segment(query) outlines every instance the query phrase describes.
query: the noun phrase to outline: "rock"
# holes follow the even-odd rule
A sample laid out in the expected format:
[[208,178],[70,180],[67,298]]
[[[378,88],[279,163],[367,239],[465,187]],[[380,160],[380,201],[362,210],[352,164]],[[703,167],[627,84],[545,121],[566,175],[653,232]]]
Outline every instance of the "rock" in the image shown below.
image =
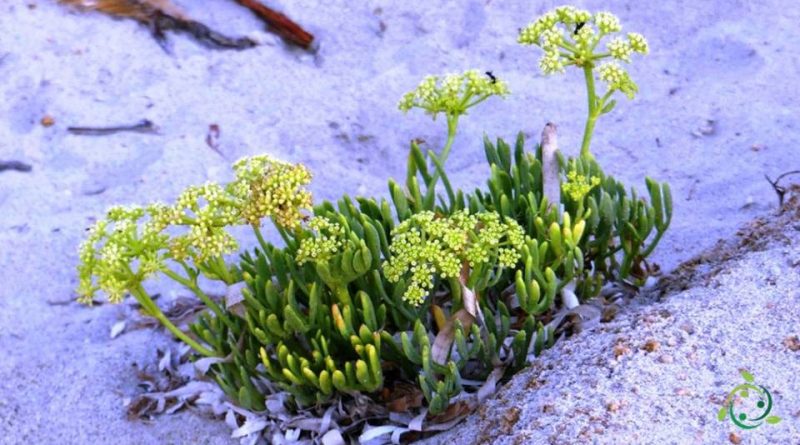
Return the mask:
[[648,352],[653,352],[657,351],[660,347],[660,343],[655,340],[651,339],[647,341],[643,347],[644,350]]
[[793,352],[800,351],[800,338],[796,335],[786,337],[783,341],[783,345],[788,349]]

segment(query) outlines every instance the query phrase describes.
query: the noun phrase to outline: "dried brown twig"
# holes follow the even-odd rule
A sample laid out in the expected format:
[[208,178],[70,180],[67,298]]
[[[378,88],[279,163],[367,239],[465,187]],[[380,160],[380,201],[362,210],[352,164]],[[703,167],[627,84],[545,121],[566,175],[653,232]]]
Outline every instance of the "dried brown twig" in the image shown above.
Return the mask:
[[306,31],[296,23],[283,14],[272,9],[266,6],[257,0],[235,0],[241,5],[249,9],[260,18],[267,23],[270,30],[280,36],[288,42],[307,50],[311,48],[314,40],[314,36]]
[[173,31],[186,32],[202,43],[212,48],[225,49],[245,49],[257,45],[254,41],[248,38],[231,38],[215,31],[203,24],[190,19],[181,11],[166,0],[58,0],[62,3],[73,6],[81,10],[96,10],[112,16],[133,19],[148,27],[159,44],[168,51],[166,43],[166,31]]
[[136,132],[141,133],[154,134],[158,132],[158,127],[151,121],[147,119],[144,119],[132,125],[128,125],[105,127],[82,127],[72,126],[67,128],[67,132],[77,135],[102,136],[114,134],[120,132]]
[[32,170],[32,166],[23,162],[15,160],[11,160],[9,161],[0,161],[0,172],[8,170],[16,171],[21,172],[29,172]]
[[[256,42],[247,37],[231,38],[213,30],[207,26],[190,18],[167,0],[58,0],[62,3],[73,6],[81,10],[96,10],[112,16],[134,19],[148,27],[159,44],[168,51],[166,36],[167,31],[185,32],[207,46],[219,49],[245,49],[255,46]],[[267,24],[270,31],[280,36],[286,41],[307,50],[312,48],[314,36],[283,14],[268,7],[257,0],[235,0],[241,5],[249,9]]]
[[800,170],[796,170],[792,171],[786,172],[780,175],[773,181],[769,176],[765,174],[765,178],[771,185],[775,191],[778,196],[779,200],[779,207],[782,208],[784,204],[785,196],[787,191],[786,187],[780,186],[779,183],[781,179],[787,176],[795,174],[800,174]]

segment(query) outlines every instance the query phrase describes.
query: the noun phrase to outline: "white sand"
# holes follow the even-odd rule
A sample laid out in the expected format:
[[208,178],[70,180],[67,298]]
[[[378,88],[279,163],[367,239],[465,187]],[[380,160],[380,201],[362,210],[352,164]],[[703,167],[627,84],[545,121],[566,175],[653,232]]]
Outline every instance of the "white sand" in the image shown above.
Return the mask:
[[[770,241],[752,251],[722,246],[708,252],[696,268],[693,280],[679,280],[690,288],[657,302],[645,298],[622,310],[613,320],[557,343],[529,368],[515,376],[511,382],[473,416],[453,430],[429,440],[429,444],[522,444],[533,443],[562,444],[585,443],[721,444],[733,442],[731,432],[748,444],[800,444],[800,379],[800,353],[792,342],[800,333],[800,211],[798,207],[793,222],[763,238]],[[765,425],[749,431],[740,430],[729,421],[719,422],[716,415],[729,391],[743,380],[738,371],[747,370],[772,393],[774,404],[771,414],[783,418],[778,425]],[[731,259],[720,260],[721,256],[731,253]]]
[[[545,80],[536,71],[537,52],[515,45],[516,30],[555,2],[479,0],[422,3],[286,1],[284,11],[319,35],[322,47],[317,57],[291,50],[267,35],[268,45],[244,52],[212,52],[181,36],[173,37],[174,55],[165,54],[143,28],[131,22],[68,12],[50,0],[0,1],[0,159],[18,159],[33,164],[32,173],[0,172],[0,444],[64,443],[230,443],[228,427],[189,413],[163,417],[151,424],[125,420],[122,398],[137,391],[132,363],[152,363],[157,345],[169,340],[163,334],[137,330],[110,341],[108,331],[124,310],[106,305],[92,309],[46,303],[73,298],[77,246],[85,228],[111,204],[168,199],[189,184],[226,178],[229,163],[242,156],[264,152],[307,164],[316,174],[313,188],[318,199],[358,193],[384,194],[387,177],[402,177],[408,140],[422,136],[432,148],[442,146],[443,125],[417,113],[404,117],[395,108],[397,99],[425,75],[479,67],[508,80],[514,94],[505,101],[492,100],[462,121],[462,131],[448,165],[456,184],[472,188],[487,174],[480,143],[482,135],[513,137],[518,130],[537,136],[546,121],[559,123],[561,147],[573,154],[581,136],[584,111],[583,87],[577,74]],[[593,150],[610,172],[640,189],[646,174],[672,183],[676,205],[673,226],[654,258],[667,270],[733,233],[740,223],[775,209],[775,196],[762,176],[800,167],[800,100],[797,95],[800,10],[792,0],[734,2],[699,2],[576,2],[586,7],[615,10],[628,30],[640,31],[650,39],[653,55],[636,62],[631,72],[643,91],[634,102],[623,102],[599,123]],[[716,441],[722,432],[713,421],[713,405],[699,397],[664,398],[676,389],[673,379],[655,380],[652,372],[690,375],[683,385],[698,395],[721,392],[736,380],[736,370],[751,354],[711,347],[752,338],[758,345],[790,328],[778,321],[789,312],[776,312],[768,330],[727,317],[724,296],[700,291],[675,298],[672,318],[638,326],[633,344],[660,328],[676,337],[675,320],[691,320],[703,328],[673,348],[675,362],[662,367],[640,352],[618,364],[618,372],[641,387],[639,398],[619,393],[631,403],[611,418],[606,434],[651,440],[652,423],[671,424],[689,440]],[[529,420],[545,400],[532,397],[520,416],[530,437],[550,437],[547,428],[565,428],[556,440],[573,440],[570,406],[600,411],[608,401],[592,398],[581,373],[599,369],[574,364],[575,383],[554,382],[547,400],[568,400],[562,419],[542,419],[542,432]],[[262,30],[261,23],[231,1],[182,2],[194,16],[232,35]],[[780,409],[797,409],[797,390],[788,356],[769,355],[773,361],[750,370],[781,393]],[[147,117],[161,127],[161,135],[122,134],[108,137],[83,137],[66,134],[67,125],[124,125]],[[725,279],[729,289],[750,290],[744,277],[769,261],[768,254],[754,254],[737,266],[743,275]],[[784,423],[753,437],[798,441],[787,410]],[[204,141],[210,124],[221,126],[221,155],[208,148]],[[754,301],[746,320],[755,320],[762,303],[782,300],[770,292]],[[692,364],[683,356],[693,344],[708,352]],[[621,326],[657,309],[644,307],[620,320]],[[594,338],[590,344],[606,349],[614,337],[610,334]],[[38,123],[47,113],[57,120],[47,129]],[[776,289],[790,289],[791,278],[779,278]],[[645,406],[636,422],[628,409]],[[697,132],[713,120],[713,134]],[[552,353],[551,363],[572,363]],[[553,350],[576,348],[576,339]]]

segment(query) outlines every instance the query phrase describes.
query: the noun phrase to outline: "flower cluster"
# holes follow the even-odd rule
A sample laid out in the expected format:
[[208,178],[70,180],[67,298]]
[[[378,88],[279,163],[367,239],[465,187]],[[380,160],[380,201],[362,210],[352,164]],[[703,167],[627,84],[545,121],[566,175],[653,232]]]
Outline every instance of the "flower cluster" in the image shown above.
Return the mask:
[[90,302],[97,291],[104,291],[112,303],[121,300],[125,291],[145,280],[149,275],[164,269],[166,259],[181,262],[191,261],[198,266],[210,259],[234,252],[238,249],[237,241],[226,231],[230,226],[246,224],[259,225],[262,218],[271,217],[278,226],[291,228],[296,227],[303,218],[301,209],[311,207],[311,194],[301,187],[310,181],[310,174],[304,166],[277,161],[265,155],[240,160],[234,165],[236,180],[224,186],[212,182],[187,188],[172,205],[154,203],[145,208],[137,207],[128,208],[114,207],[108,211],[107,220],[100,221],[91,229],[88,237],[79,250],[80,259],[79,272],[80,280],[79,291],[82,301]]
[[237,243],[225,229],[228,226],[240,223],[240,212],[235,202],[219,184],[209,182],[200,186],[191,186],[184,191],[173,206],[155,205],[150,212],[159,223],[166,220],[173,226],[183,226],[188,228],[188,232],[173,237],[169,242],[170,256],[174,259],[182,261],[190,258],[198,264],[210,258],[233,252],[238,248]]
[[140,225],[139,221],[145,216],[146,210],[140,207],[132,207],[128,208],[117,206],[109,209],[106,220],[100,220],[89,229],[87,239],[79,246],[79,255],[80,263],[78,267],[79,282],[78,293],[80,302],[90,304],[97,291],[105,292],[110,302],[116,303],[121,301],[126,290],[144,280],[164,267],[164,256],[162,252],[166,245],[168,237],[160,232],[155,225],[149,224]]
[[494,95],[503,97],[508,94],[507,84],[490,73],[482,74],[475,70],[469,70],[462,74],[450,74],[441,78],[437,76],[427,76],[414,91],[404,94],[397,107],[403,111],[408,111],[413,108],[421,108],[435,117],[440,112],[450,116],[459,116],[465,113],[467,109],[481,102]]
[[598,29],[602,34],[609,34],[621,31],[622,27],[617,16],[609,12],[598,12],[594,17],[594,22]]
[[236,173],[236,181],[229,186],[231,192],[241,203],[241,216],[245,222],[254,226],[258,226],[263,218],[270,216],[277,225],[287,228],[296,228],[302,219],[301,209],[310,208],[312,204],[311,193],[302,188],[311,181],[311,175],[307,168],[301,164],[291,164],[277,160],[265,155],[261,155],[243,159],[236,162],[233,167]]
[[618,64],[614,62],[608,62],[601,65],[597,68],[599,78],[608,85],[609,92],[615,91],[619,91],[626,95],[629,99],[633,99],[636,92],[638,92],[638,87],[633,81],[625,70]]
[[457,278],[465,264],[473,268],[496,261],[500,267],[513,267],[519,259],[519,249],[524,240],[524,232],[517,222],[512,220],[502,220],[498,214],[493,212],[470,214],[465,211],[459,211],[448,217],[438,217],[432,212],[422,212],[414,215],[393,230],[391,247],[392,257],[384,266],[384,273],[389,281],[397,282],[404,276],[409,276],[409,283],[403,298],[413,305],[420,305],[433,288],[435,275],[444,278]]
[[[640,33],[627,33],[627,39],[616,37],[607,43],[607,52],[598,54],[594,52],[602,38],[621,31],[622,27],[618,18],[613,14],[606,12],[599,12],[593,15],[587,11],[568,6],[562,6],[543,15],[521,31],[517,40],[524,45],[537,45],[545,51],[539,62],[539,69],[546,75],[564,72],[566,66],[593,67],[595,61],[609,57],[629,63],[633,53],[647,54],[649,50],[647,42]],[[618,89],[630,97],[635,89],[628,86]],[[626,74],[627,83],[636,87]]]
[[613,58],[627,62],[630,62],[630,57],[633,52],[633,48],[631,44],[621,38],[617,37],[610,41],[607,45],[609,52]]
[[586,195],[590,192],[592,188],[600,184],[600,177],[592,177],[590,178],[583,175],[579,175],[575,170],[572,170],[567,173],[567,182],[563,183],[561,187],[563,192],[569,196],[574,202],[581,202]]
[[649,46],[646,39],[641,34],[637,33],[628,33],[627,36],[630,44],[633,50],[638,53],[645,55],[649,53]]
[[346,231],[341,225],[323,217],[314,217],[309,224],[309,228],[316,232],[316,236],[303,239],[301,242],[296,255],[296,260],[299,265],[309,262],[325,261],[342,250],[346,241]]
[[632,60],[630,58],[633,53],[646,54],[649,52],[649,47],[647,41],[641,34],[635,33],[628,33],[627,40],[620,37],[617,37],[611,40],[607,45],[608,53],[614,58],[628,63]]
[[569,62],[565,58],[563,61],[560,51],[574,49],[573,43],[565,37],[564,30],[574,43],[579,43],[581,47],[591,44],[594,33],[594,29],[588,23],[592,18],[591,14],[587,11],[568,6],[562,6],[544,14],[538,18],[532,23],[520,31],[518,42],[524,45],[535,45],[541,47],[545,52],[545,57],[553,60],[557,59],[562,63]]

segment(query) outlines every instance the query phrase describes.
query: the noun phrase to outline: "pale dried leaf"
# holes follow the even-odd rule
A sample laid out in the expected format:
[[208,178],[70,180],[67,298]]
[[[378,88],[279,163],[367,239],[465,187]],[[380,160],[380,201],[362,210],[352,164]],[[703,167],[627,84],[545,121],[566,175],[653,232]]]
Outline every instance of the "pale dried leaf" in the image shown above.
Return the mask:
[[163,353],[163,355],[160,359],[158,365],[158,371],[172,370],[171,362],[172,354],[170,349],[166,349]]
[[475,319],[477,319],[479,310],[480,310],[476,294],[464,284],[462,279],[461,287],[464,309]]
[[226,424],[232,429],[237,429],[239,426],[237,421],[236,416],[233,410],[228,410],[226,414],[224,419]]
[[329,430],[320,440],[323,445],[345,445],[345,441],[340,431],[336,430]]
[[477,398],[478,402],[481,402],[491,395],[495,393],[496,387],[497,382],[501,379],[504,373],[504,368],[498,368],[500,367],[494,369],[488,377],[486,381],[477,392]]
[[325,433],[330,430],[333,415],[336,407],[331,405],[326,411],[322,418],[322,424],[321,422],[319,433]]
[[110,339],[114,339],[124,332],[126,327],[127,322],[125,320],[117,322],[113,325],[110,331]]
[[300,430],[309,431],[317,433],[323,433],[322,428],[323,418],[316,417],[307,414],[303,414],[294,418],[285,425],[288,427],[292,427],[296,428]]
[[164,414],[173,414],[182,408],[186,405],[186,401],[178,401],[178,402],[174,404],[168,408],[164,411]]
[[403,434],[409,431],[406,429],[396,429],[392,434],[391,439],[393,444],[398,445],[403,443],[401,438],[402,434]]
[[251,434],[257,433],[265,429],[269,424],[267,421],[262,418],[254,417],[249,417],[251,418],[246,418],[244,424],[240,427],[234,430],[231,435],[232,438],[239,438],[247,436]]
[[413,431],[423,431],[423,423],[426,417],[428,412],[427,408],[424,408],[419,415],[413,418],[409,424],[408,423],[408,428]]
[[[455,321],[460,320],[465,332],[469,331],[475,319],[466,309],[460,309],[448,320],[443,328],[439,332],[434,340],[431,350],[431,357],[434,362],[441,364],[445,364],[449,355],[451,347],[454,341],[456,329],[455,328]],[[465,295],[465,305],[466,303],[466,293]]]
[[571,282],[564,286],[561,292],[563,306],[569,309],[576,308],[580,304],[577,296],[574,291],[575,289],[575,282]]
[[194,362],[194,367],[201,375],[205,375],[208,371],[211,365],[219,363],[231,361],[228,357],[204,357],[206,358],[199,359]]
[[[376,426],[366,425],[363,430],[362,434],[358,438],[359,443],[364,444],[374,440],[376,440],[382,436],[387,435],[392,435],[395,431],[400,430],[408,431],[408,429],[402,427],[390,425]],[[386,441],[381,441],[379,443],[383,443]]]
[[287,441],[292,442],[297,442],[300,436],[301,430],[299,429],[288,429],[285,433],[285,437]]
[[245,318],[246,310],[243,303],[244,301],[244,297],[241,291],[246,287],[246,283],[242,281],[228,286],[226,291],[225,300],[225,304],[226,308],[229,312],[233,313],[242,318]]

